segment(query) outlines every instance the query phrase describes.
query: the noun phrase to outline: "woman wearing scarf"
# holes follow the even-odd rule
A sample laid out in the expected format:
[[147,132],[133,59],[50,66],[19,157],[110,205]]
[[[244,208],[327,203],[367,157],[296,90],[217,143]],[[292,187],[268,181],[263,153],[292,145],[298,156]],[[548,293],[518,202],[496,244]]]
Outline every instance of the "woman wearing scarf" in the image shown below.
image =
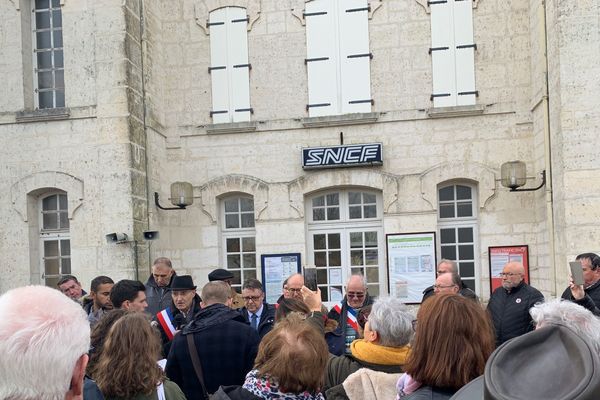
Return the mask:
[[[347,399],[346,387],[351,387],[343,384],[347,377],[362,368],[366,369],[362,374],[368,376],[373,371],[383,372],[389,374],[389,380],[395,383],[401,372],[410,352],[409,343],[413,334],[412,323],[414,316],[409,312],[401,301],[395,298],[388,297],[379,299],[373,304],[372,309],[364,328],[364,338],[353,341],[350,347],[351,354],[337,357],[330,355],[325,375],[325,383],[324,387],[327,399]],[[381,382],[381,375],[376,381]]]
[[243,386],[233,386],[221,387],[210,399],[215,400],[248,400],[271,399],[296,400],[324,400],[321,390],[323,383],[323,373],[327,362],[328,352],[328,347],[321,332],[312,325],[305,322],[304,318],[297,313],[292,313],[275,324],[273,329],[261,341],[255,363],[254,369],[247,374]]

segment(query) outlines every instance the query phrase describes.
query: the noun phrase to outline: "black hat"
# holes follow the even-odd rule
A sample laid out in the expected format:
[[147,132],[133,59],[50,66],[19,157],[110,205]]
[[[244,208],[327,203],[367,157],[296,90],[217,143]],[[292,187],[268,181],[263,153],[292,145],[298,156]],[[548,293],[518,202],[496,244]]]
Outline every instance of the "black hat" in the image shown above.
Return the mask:
[[484,375],[467,384],[450,399],[457,400],[502,400],[537,399],[585,400],[600,399],[600,358],[591,342],[579,336],[570,328],[560,325],[548,325],[504,343],[493,352],[486,364]]
[[221,281],[229,279],[233,279],[234,275],[231,272],[221,268],[213,270],[208,276],[210,282],[211,281]]
[[192,277],[189,275],[175,275],[173,278],[171,286],[171,290],[194,290],[197,288],[194,285]]

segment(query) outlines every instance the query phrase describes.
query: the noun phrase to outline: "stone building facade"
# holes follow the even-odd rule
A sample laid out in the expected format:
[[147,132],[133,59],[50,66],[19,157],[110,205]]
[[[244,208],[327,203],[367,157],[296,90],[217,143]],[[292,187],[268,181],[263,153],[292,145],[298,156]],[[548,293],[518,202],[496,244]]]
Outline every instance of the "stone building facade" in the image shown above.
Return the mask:
[[[96,275],[146,278],[153,257],[170,257],[178,273],[190,273],[200,285],[215,266],[232,269],[239,284],[245,277],[260,276],[261,254],[300,253],[303,265],[317,265],[325,298],[333,301],[337,287],[352,272],[364,272],[372,294],[388,293],[386,234],[436,232],[436,257],[458,258],[462,275],[484,300],[490,294],[489,246],[528,245],[531,283],[549,296],[558,296],[567,283],[567,261],[582,252],[599,250],[600,164],[596,155],[600,117],[595,94],[600,91],[600,7],[593,1],[536,0],[514,1],[334,0],[108,0],[89,2],[70,0],[4,0],[0,2],[0,69],[5,95],[0,98],[0,167],[3,277],[0,292],[29,283],[53,284],[61,273],[72,272],[86,285]],[[343,168],[303,169],[301,149],[342,145],[380,143],[384,163]],[[545,170],[547,182],[539,191],[511,192],[500,185],[500,165],[513,159],[525,162],[534,187]],[[165,207],[172,181],[192,182],[195,202],[184,210],[160,210],[154,203],[154,191]],[[112,232],[128,234],[125,243],[107,243],[105,235]],[[144,241],[143,231],[160,231],[157,241]]]

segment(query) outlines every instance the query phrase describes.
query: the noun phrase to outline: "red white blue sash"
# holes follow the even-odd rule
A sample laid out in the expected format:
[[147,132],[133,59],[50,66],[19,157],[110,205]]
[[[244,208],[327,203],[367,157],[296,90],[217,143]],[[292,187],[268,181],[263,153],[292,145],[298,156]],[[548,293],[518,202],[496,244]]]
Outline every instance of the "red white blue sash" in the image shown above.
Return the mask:
[[176,332],[176,330],[172,322],[173,318],[171,311],[169,307],[156,314],[157,319],[167,336],[169,340],[172,340]]
[[[353,309],[351,307],[347,307],[346,309],[347,315],[347,324],[351,326],[355,331],[359,332],[359,325],[356,316],[357,312]],[[337,304],[333,306],[333,309],[340,315],[342,315],[342,305],[341,303],[337,303]]]

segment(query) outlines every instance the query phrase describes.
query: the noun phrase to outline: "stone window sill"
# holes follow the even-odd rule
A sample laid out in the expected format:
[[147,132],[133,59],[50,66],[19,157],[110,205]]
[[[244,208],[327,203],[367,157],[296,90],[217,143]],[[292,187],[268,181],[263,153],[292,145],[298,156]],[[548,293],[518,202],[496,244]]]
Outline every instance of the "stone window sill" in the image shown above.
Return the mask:
[[427,115],[431,118],[445,118],[456,117],[469,116],[480,115],[484,113],[485,109],[485,105],[469,105],[465,106],[443,107],[435,108],[431,108],[427,109]]
[[251,121],[249,122],[223,123],[206,125],[205,127],[207,134],[223,134],[238,133],[251,132],[256,131],[257,127],[256,121]]
[[376,121],[379,117],[379,113],[375,112],[370,113],[360,113],[339,115],[316,117],[301,118],[301,122],[303,126],[308,128],[313,127],[324,127],[337,126],[352,125],[372,123]]
[[18,112],[17,113],[15,118],[16,122],[35,122],[42,121],[61,120],[70,119],[70,108],[51,108],[53,109],[48,109],[26,110]]

